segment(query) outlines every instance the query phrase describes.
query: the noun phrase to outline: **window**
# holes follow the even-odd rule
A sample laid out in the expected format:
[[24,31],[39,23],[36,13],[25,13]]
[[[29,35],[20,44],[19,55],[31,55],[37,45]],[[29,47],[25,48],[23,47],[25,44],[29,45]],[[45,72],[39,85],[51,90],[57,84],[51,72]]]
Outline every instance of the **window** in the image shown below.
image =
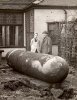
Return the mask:
[[22,25],[18,26],[12,25],[8,26],[0,26],[0,46],[3,47],[1,46],[6,47],[23,47],[24,45],[24,36],[23,29]]
[[2,46],[2,26],[0,26],[0,46]]
[[15,26],[11,26],[9,27],[10,35],[9,33],[10,37],[9,40],[10,38],[10,46],[14,46],[15,44]]

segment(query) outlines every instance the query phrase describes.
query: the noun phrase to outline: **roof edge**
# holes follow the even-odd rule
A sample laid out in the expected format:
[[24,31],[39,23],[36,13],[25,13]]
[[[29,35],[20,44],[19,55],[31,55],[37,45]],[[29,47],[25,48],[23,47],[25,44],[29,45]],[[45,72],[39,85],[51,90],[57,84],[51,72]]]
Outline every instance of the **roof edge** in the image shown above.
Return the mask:
[[51,5],[40,5],[32,3],[32,4],[28,6],[29,7],[22,9],[24,10],[33,9],[31,8],[36,9],[77,9],[77,6],[61,6],[63,5],[58,6],[54,5],[55,6]]

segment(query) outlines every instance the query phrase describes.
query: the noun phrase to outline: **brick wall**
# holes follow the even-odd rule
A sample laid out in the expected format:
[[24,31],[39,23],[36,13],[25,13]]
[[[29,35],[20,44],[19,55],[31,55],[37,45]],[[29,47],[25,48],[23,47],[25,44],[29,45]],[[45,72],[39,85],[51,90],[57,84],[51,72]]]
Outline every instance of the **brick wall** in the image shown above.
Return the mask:
[[25,15],[26,19],[25,17],[26,21],[25,20],[26,23],[26,46],[27,50],[30,50],[30,42],[33,37],[34,31],[34,10],[29,10],[31,11],[26,12],[26,17]]

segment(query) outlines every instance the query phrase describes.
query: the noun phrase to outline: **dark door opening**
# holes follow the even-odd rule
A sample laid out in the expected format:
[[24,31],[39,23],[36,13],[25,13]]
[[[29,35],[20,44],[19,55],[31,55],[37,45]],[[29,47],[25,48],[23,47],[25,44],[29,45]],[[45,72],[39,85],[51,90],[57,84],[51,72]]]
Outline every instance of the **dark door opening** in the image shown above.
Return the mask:
[[60,32],[59,27],[60,29],[59,24],[59,22],[55,22],[51,23],[48,23],[48,28],[49,36],[51,37],[52,43],[52,55],[58,55],[59,53],[59,42],[60,36]]

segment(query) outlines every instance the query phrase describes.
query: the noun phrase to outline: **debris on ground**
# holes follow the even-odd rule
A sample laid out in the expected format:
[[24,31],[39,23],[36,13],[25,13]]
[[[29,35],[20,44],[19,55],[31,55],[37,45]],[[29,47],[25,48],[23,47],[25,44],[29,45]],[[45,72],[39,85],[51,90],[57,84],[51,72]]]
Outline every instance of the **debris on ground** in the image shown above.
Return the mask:
[[0,100],[76,100],[77,98],[77,73],[75,69],[71,67],[70,68],[69,73],[66,79],[61,83],[52,84],[46,83],[36,79],[29,77],[25,75],[19,74],[21,73],[16,72],[5,63],[4,63],[0,65]]

